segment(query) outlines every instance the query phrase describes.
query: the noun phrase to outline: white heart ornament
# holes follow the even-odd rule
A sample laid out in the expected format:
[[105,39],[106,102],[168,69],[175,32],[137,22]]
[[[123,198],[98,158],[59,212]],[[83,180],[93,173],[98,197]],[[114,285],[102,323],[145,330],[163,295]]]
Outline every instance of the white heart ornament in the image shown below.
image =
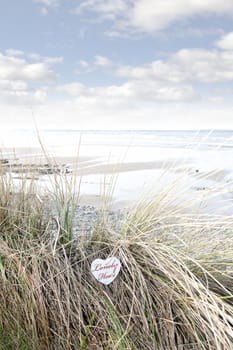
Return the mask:
[[115,257],[111,257],[104,260],[102,259],[97,259],[92,262],[91,267],[91,271],[93,275],[97,280],[98,281],[106,285],[110,284],[117,276],[120,271],[121,267],[121,263],[119,259]]

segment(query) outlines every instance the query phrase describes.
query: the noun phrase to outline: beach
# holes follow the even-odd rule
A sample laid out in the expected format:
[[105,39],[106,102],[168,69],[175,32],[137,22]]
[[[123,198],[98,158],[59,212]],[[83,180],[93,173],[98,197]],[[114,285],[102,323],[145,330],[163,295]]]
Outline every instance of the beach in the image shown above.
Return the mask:
[[[106,199],[111,200],[112,208],[124,208],[132,205],[150,192],[153,196],[164,187],[176,187],[177,197],[181,201],[187,202],[192,197],[192,205],[198,207],[208,196],[208,201],[205,205],[207,211],[224,214],[232,214],[233,170],[231,159],[233,149],[232,143],[233,133],[220,131],[192,132],[182,132],[118,131],[64,131],[54,130],[41,131],[39,142],[34,134],[24,130],[13,132],[11,140],[4,143],[1,152],[1,164],[3,171],[11,173],[16,182],[26,176],[30,183],[30,178],[35,178],[42,191],[51,190],[54,175],[59,175],[62,180],[73,183],[72,189],[79,197],[80,205],[88,205],[101,206]],[[10,143],[14,143],[14,147],[10,147]]]
[[[11,147],[8,139],[8,147],[2,147],[0,160],[2,172],[11,177],[15,185],[14,192],[21,192],[22,182],[26,187],[30,188],[33,181],[41,198],[46,197],[51,193],[56,193],[58,187],[65,190],[66,202],[71,198],[75,198],[75,205],[73,209],[74,233],[90,232],[95,228],[100,211],[108,213],[109,227],[114,230],[119,229],[127,213],[132,211],[137,205],[145,200],[152,200],[167,191],[167,208],[179,206],[180,213],[189,214],[195,212],[196,217],[206,217],[207,221],[218,216],[233,215],[233,167],[230,161],[232,152],[231,143],[232,133],[210,133],[170,132],[107,132],[51,131],[41,132],[40,141],[28,131],[18,131],[14,136],[15,147]],[[52,209],[54,204],[50,202]]]

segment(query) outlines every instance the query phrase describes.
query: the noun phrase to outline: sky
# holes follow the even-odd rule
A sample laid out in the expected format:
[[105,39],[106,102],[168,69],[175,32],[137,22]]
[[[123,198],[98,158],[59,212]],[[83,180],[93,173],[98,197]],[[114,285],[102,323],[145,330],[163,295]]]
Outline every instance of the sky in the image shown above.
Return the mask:
[[227,0],[41,0],[0,0],[0,116],[1,128],[30,128],[36,123],[39,128],[76,129],[233,129],[233,0]]

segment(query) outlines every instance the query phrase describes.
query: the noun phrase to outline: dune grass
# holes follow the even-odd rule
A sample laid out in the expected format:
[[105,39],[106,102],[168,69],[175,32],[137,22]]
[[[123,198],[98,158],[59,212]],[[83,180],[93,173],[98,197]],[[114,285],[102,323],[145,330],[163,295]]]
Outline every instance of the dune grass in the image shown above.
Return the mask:
[[[200,214],[185,214],[179,205],[172,205],[176,195],[175,191],[166,188],[156,197],[138,203],[128,214],[118,232],[114,232],[104,217],[100,216],[97,224],[90,235],[85,234],[73,237],[73,218],[76,201],[73,191],[74,182],[59,182],[59,177],[54,178],[55,190],[42,197],[34,180],[27,181],[23,178],[17,190],[10,175],[3,172],[0,176],[0,349],[39,350],[46,349],[63,350],[111,350],[115,349],[124,350],[231,350],[233,346],[233,220],[229,217],[218,217],[206,222]],[[90,271],[91,262],[96,258],[104,258],[115,256],[121,260],[122,268],[116,279],[108,286],[103,285],[95,280]]]

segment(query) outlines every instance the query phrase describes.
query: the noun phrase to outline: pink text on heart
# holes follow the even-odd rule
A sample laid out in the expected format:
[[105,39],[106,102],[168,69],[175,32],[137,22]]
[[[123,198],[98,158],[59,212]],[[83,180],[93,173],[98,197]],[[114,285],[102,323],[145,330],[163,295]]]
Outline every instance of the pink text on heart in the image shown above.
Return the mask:
[[98,275],[98,279],[102,280],[106,279],[110,279],[114,277],[116,275],[114,273],[110,274],[108,274],[105,272],[106,273],[101,273]]
[[98,264],[95,266],[95,270],[93,271],[101,271],[106,269],[107,270],[113,269],[113,274],[115,274],[115,272],[118,266],[118,264],[113,262],[112,264],[108,265],[104,265],[104,266],[100,264]]

